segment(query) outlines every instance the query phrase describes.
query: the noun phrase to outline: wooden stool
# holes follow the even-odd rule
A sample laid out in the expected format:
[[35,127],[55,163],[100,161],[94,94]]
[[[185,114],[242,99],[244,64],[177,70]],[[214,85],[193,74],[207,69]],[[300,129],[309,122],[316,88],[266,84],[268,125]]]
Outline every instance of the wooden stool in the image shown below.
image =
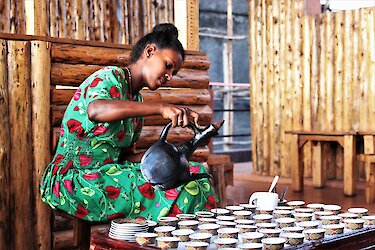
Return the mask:
[[365,164],[366,182],[365,195],[366,203],[374,203],[375,201],[375,155],[368,155],[362,154],[358,156],[358,160],[364,162]]
[[[91,226],[89,222],[79,219],[62,211],[58,210],[54,210],[53,212],[55,216],[62,216],[60,217],[71,219],[73,222],[73,245],[68,247],[76,248],[77,249],[88,250],[90,245]],[[53,248],[55,248],[55,243],[53,243]]]
[[209,166],[209,173],[213,176],[214,182],[214,187],[215,191],[219,198],[219,206],[224,207],[227,205],[226,188],[227,185],[233,185],[233,164],[231,161],[229,156],[224,154],[218,155],[214,154],[210,154],[207,160],[208,168]]

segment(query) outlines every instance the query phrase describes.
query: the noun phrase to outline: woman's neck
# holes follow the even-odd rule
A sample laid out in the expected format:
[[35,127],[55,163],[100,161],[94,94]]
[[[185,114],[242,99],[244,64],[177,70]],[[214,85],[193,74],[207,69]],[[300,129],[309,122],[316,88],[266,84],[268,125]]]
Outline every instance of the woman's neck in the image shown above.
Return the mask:
[[133,94],[137,94],[143,87],[142,82],[142,76],[140,68],[135,64],[131,64],[126,67],[129,68],[129,69],[131,73],[132,79],[132,85],[131,83],[132,88],[132,92]]

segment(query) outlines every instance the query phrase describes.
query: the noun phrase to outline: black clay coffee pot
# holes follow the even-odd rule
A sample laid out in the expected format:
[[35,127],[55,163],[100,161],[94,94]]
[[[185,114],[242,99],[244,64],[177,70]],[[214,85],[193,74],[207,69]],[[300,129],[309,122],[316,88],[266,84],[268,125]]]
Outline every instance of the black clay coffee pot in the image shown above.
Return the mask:
[[214,124],[211,124],[202,129],[197,128],[193,122],[189,122],[188,127],[194,131],[195,135],[192,139],[179,146],[176,146],[166,141],[167,135],[172,123],[168,123],[164,128],[160,136],[160,139],[146,151],[141,160],[141,171],[146,180],[158,190],[167,190],[175,188],[185,183],[202,178],[211,178],[211,175],[207,173],[191,173],[188,160],[198,146],[202,146],[208,142],[210,138],[218,134],[219,128],[223,125],[224,121],[221,121]]

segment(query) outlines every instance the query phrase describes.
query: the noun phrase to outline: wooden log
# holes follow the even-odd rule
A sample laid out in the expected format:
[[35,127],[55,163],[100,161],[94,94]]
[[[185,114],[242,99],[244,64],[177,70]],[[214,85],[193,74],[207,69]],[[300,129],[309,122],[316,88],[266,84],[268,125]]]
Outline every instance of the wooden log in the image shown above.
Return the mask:
[[51,249],[50,229],[51,213],[51,208],[41,200],[39,186],[45,167],[50,161],[51,154],[50,145],[50,134],[45,132],[50,129],[50,114],[49,110],[50,100],[50,93],[49,89],[50,83],[50,42],[31,41],[31,77],[32,87],[31,91],[32,97],[32,137],[33,159],[34,166],[33,175],[34,190],[35,218],[36,223],[35,228],[36,232],[35,239],[39,249]]
[[73,241],[74,237],[73,230],[65,230],[63,231],[54,232],[53,235],[53,240],[52,238],[53,245],[53,249],[57,249],[55,250],[62,249],[72,249],[73,247]]
[[[374,15],[375,17],[375,12],[374,8],[370,8],[368,12],[367,19],[367,30],[366,28],[367,34],[368,43],[367,50],[367,59],[369,63],[368,78],[368,94],[369,100],[375,100],[375,89],[374,85],[375,73],[375,61],[373,55],[375,55],[375,22]],[[375,102],[369,102],[369,108],[368,106],[369,111],[368,118],[368,124],[375,124]]]
[[[213,113],[211,107],[208,105],[195,106],[189,105],[187,107],[193,110],[199,114],[199,124],[202,125],[208,125],[213,117]],[[61,106],[52,105],[51,110],[51,120],[52,126],[56,126],[56,127],[60,126],[66,107],[65,105]],[[156,116],[149,116],[145,117],[145,124],[146,126],[151,125],[163,125],[167,124],[170,120],[163,119],[160,115]]]
[[353,48],[352,41],[352,28],[351,30],[352,22],[352,18],[351,11],[344,11],[344,25],[343,30],[344,34],[343,36],[344,44],[343,42],[344,47],[343,76],[343,80],[345,84],[343,84],[343,130],[352,130],[352,118],[353,112],[352,107],[353,103],[352,94],[352,59],[353,51],[352,46]]
[[50,36],[55,37],[59,36],[58,35],[58,23],[57,19],[58,5],[57,0],[49,0],[49,5],[50,15],[49,19],[50,21],[49,28],[50,32]]
[[327,52],[326,43],[326,37],[324,31],[324,19],[325,15],[321,15],[321,16],[318,23],[320,32],[319,33],[319,46],[320,44],[319,57],[320,61],[319,66],[319,83],[318,98],[319,96],[318,102],[317,125],[318,129],[322,131],[326,131],[326,124],[324,119],[325,117],[326,109],[326,105],[325,101],[326,97],[326,85],[325,64],[326,50]]
[[9,83],[8,87],[9,93],[13,93],[9,97],[9,102],[10,146],[10,190],[10,212],[11,210],[10,220],[13,225],[11,233],[11,249],[22,249],[26,246],[34,245],[34,228],[33,221],[29,218],[33,218],[33,206],[29,206],[33,203],[33,192],[31,187],[33,187],[32,162],[32,148],[26,145],[31,145],[31,135],[30,131],[31,125],[30,75],[30,62],[29,58],[30,52],[30,43],[22,41],[8,41],[8,55]]
[[360,9],[360,14],[361,20],[360,18],[359,37],[360,35],[359,44],[358,58],[359,64],[359,70],[358,74],[359,90],[360,99],[359,116],[359,129],[364,131],[370,129],[370,125],[368,121],[369,107],[368,87],[369,85],[368,79],[366,76],[368,73],[368,69],[369,63],[367,59],[368,58],[367,51],[368,45],[368,41],[366,29],[367,18],[367,14],[364,9]]
[[[210,95],[208,89],[159,89],[155,91],[151,91],[144,88],[141,92],[145,103],[146,102],[169,103],[179,105],[208,105],[210,102]],[[51,105],[67,105],[73,96],[75,91],[74,89],[52,89],[51,98]]]
[[[122,66],[130,64],[130,58],[131,46],[127,45],[123,45],[123,47],[119,48],[89,46],[76,45],[59,43],[53,43],[52,48],[52,62],[55,63],[59,62],[69,64],[83,64],[106,65],[115,65]],[[197,69],[206,70],[209,68],[210,64],[209,58],[202,52],[196,51],[186,51],[186,55],[185,60],[182,67],[185,68]]]
[[85,36],[85,24],[83,10],[83,1],[81,0],[74,0],[75,2],[75,27],[76,25],[75,39],[77,39],[84,40]]
[[[351,92],[353,97],[353,102],[352,111],[353,109],[352,118],[352,129],[359,131],[360,112],[366,112],[360,109],[360,105],[362,96],[361,94],[360,87],[361,83],[359,81],[359,42],[359,33],[360,21],[359,10],[352,10],[352,23],[351,27],[352,31],[352,35],[351,39],[353,43],[352,52],[352,88]],[[362,168],[363,173],[362,178],[364,175],[364,169]]]
[[[53,64],[52,63],[51,82],[52,85],[57,85],[78,86],[89,76],[94,72],[104,67],[104,65],[100,65],[66,64],[57,63]],[[190,88],[203,89],[208,89],[209,83],[209,76],[207,71],[191,69],[181,69],[173,78],[164,85],[166,87]]]
[[8,107],[9,103],[8,85],[7,45],[5,40],[0,40],[0,92],[0,126],[3,130],[0,134],[0,249],[4,250],[9,248],[9,244],[11,235],[10,224],[10,178],[9,174],[10,168],[10,126],[9,128],[10,120]]

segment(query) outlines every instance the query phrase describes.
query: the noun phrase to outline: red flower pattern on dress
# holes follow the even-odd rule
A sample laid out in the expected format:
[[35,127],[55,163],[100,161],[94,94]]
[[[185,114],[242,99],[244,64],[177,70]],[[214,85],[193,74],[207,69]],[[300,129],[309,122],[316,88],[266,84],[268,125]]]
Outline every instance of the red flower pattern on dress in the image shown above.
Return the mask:
[[90,165],[90,164],[92,161],[93,160],[92,157],[86,156],[88,155],[81,154],[79,157],[81,167],[82,166],[86,166]]
[[58,199],[60,196],[60,191],[59,193],[60,187],[60,182],[56,182],[53,188],[53,193]]
[[58,165],[54,165],[52,173],[53,176],[56,174],[59,168],[59,166]]
[[217,205],[216,200],[214,196],[208,196],[207,198],[207,202],[205,204],[205,208],[209,210],[210,210],[217,207]]
[[197,166],[190,165],[190,169],[189,169],[191,173],[196,173],[194,174],[199,173],[200,169],[200,168],[201,167]]
[[83,139],[85,135],[84,130],[82,126],[81,122],[78,121],[74,119],[69,119],[67,123],[68,128],[70,133],[76,132],[76,136],[77,138],[82,140]]
[[174,189],[172,189],[165,191],[165,196],[167,199],[174,200],[178,197],[179,193],[175,187]]
[[70,169],[73,167],[73,161],[71,160],[69,160],[67,164],[64,168],[61,169],[60,174],[64,174]]
[[65,157],[61,154],[58,154],[55,158],[53,162],[53,164],[57,164],[61,163],[61,162],[64,158]]
[[79,107],[77,106],[75,106],[74,109],[74,111],[79,111]]
[[124,139],[126,134],[125,131],[121,131],[119,132],[118,133],[118,142],[120,142]]
[[63,137],[64,135],[64,128],[61,124],[60,131],[60,137]]
[[72,185],[72,181],[70,180],[64,180],[63,183],[64,186],[69,193],[72,194],[72,188],[73,190]]
[[99,178],[100,176],[98,172],[94,172],[92,173],[87,173],[83,175],[83,178],[87,180],[94,180]]
[[75,93],[73,97],[74,100],[76,101],[80,98],[81,94],[81,90],[82,89],[78,88]]
[[113,159],[110,157],[106,159],[103,161],[103,163],[104,165],[114,163]]
[[119,196],[120,192],[120,188],[117,188],[113,186],[107,186],[106,188],[107,196],[111,199],[115,199]]
[[108,132],[109,132],[109,128],[105,127],[107,126],[100,125],[102,126],[94,126],[93,130],[93,134],[96,135],[102,135]]
[[181,214],[182,212],[182,210],[178,207],[176,203],[174,203],[171,208],[167,216],[168,217],[176,217],[177,214]]
[[76,210],[75,215],[77,218],[81,218],[81,219],[85,217],[89,214],[89,211],[84,207],[80,205],[77,206],[77,212]]
[[111,214],[107,216],[108,220],[112,220],[117,218],[121,218],[125,217],[123,213],[119,212],[120,213]]
[[95,77],[93,81],[91,82],[90,87],[96,87],[97,86],[99,82],[103,81],[104,80],[98,77]]
[[154,188],[153,187],[150,183],[147,182],[142,185],[137,187],[142,195],[148,199],[153,199],[155,196]]
[[120,94],[116,86],[112,86],[110,89],[110,96],[113,98],[120,99]]

